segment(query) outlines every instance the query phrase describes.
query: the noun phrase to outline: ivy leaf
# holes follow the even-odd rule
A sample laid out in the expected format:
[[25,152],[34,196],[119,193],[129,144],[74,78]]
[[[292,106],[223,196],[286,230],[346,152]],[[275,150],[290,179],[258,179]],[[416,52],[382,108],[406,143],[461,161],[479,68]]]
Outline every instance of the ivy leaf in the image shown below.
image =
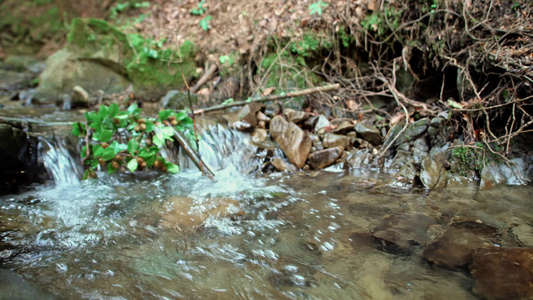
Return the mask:
[[117,171],[118,170],[114,168],[112,163],[108,163],[107,168],[108,174],[111,174]]
[[134,158],[132,159],[128,162],[127,167],[132,173],[135,172],[138,167],[138,163],[136,159]]
[[136,140],[135,139],[131,139],[128,143],[127,147],[128,151],[131,155],[135,155],[135,152],[138,148],[138,144]]
[[117,143],[119,142],[115,141],[113,143],[108,146],[113,149],[114,149],[114,151],[115,155],[127,149],[128,149],[128,147],[127,145],[122,143]]
[[113,136],[113,131],[111,130],[102,130],[98,136],[98,141],[103,143],[104,142],[108,142]]
[[109,106],[108,115],[111,117],[115,117],[119,111],[119,107],[117,103],[114,103]]
[[163,110],[159,112],[159,117],[161,120],[165,120],[169,118],[169,117],[172,113],[172,110],[170,110],[166,109],[168,110]]
[[115,150],[110,147],[106,148],[105,148],[100,158],[106,161],[110,160],[115,157]]
[[85,126],[85,125],[79,122],[76,122],[71,125],[73,126],[72,133],[73,135],[79,137],[77,136],[84,135],[86,131]]
[[184,111],[181,111],[176,114],[176,119],[178,122],[186,118],[188,118],[188,114]]
[[180,169],[178,165],[172,163],[168,163],[167,166],[167,171],[174,174],[178,173]]

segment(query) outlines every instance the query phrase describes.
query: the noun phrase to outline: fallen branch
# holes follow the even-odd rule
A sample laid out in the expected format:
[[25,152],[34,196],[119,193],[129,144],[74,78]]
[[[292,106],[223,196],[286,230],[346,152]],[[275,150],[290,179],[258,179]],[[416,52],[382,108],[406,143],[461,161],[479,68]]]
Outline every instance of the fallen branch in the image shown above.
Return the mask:
[[340,86],[340,84],[334,84],[330,85],[322,86],[291,92],[281,95],[272,95],[264,97],[243,101],[239,101],[228,104],[220,105],[215,106],[194,111],[195,115],[207,112],[225,109],[230,107],[239,106],[243,106],[249,103],[262,102],[272,101],[282,99],[306,95],[319,92],[325,92],[338,89]]
[[217,70],[217,66],[216,64],[212,64],[211,66],[198,81],[190,90],[191,93],[196,93],[212,76],[216,71]]
[[214,174],[201,159],[198,153],[192,148],[187,139],[182,133],[175,129],[174,130],[174,136],[175,142],[179,143],[179,144],[182,148],[193,161],[203,174],[207,174],[208,177],[213,178]]

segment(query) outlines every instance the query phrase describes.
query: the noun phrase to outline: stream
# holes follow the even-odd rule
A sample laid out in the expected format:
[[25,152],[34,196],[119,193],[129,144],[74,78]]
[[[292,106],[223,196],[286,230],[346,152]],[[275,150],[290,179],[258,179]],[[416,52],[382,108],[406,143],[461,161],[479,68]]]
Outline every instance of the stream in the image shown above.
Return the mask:
[[[389,215],[427,215],[435,220],[427,235],[438,235],[455,216],[481,221],[506,232],[517,224],[533,227],[532,186],[512,186],[482,191],[476,185],[435,191],[389,187],[384,184],[391,175],[371,170],[348,172],[332,167],[324,171],[261,174],[254,172],[261,162],[257,159],[257,148],[251,145],[246,134],[214,124],[205,125],[200,146],[201,156],[215,173],[215,180],[204,177],[181,153],[174,157],[183,168],[177,175],[146,173],[136,176],[125,174],[109,176],[101,174],[99,179],[81,181],[77,159],[60,135],[40,138],[42,159],[54,183],[30,186],[20,194],[0,196],[0,260],[5,268],[12,270],[40,288],[62,299],[413,299],[479,299],[472,290],[475,281],[465,269],[452,270],[429,264],[421,255],[424,246],[415,244],[409,253],[397,254],[379,250],[370,234]],[[502,239],[501,246],[516,246],[512,239]]]

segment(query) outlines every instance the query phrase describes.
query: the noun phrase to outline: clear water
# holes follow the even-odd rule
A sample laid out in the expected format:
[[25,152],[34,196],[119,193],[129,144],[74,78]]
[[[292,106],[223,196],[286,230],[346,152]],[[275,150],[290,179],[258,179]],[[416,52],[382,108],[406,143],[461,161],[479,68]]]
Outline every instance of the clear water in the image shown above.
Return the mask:
[[[409,256],[398,256],[377,250],[372,243],[363,238],[388,214],[397,213],[425,214],[440,220],[447,216],[462,216],[480,219],[505,231],[513,224],[533,224],[531,187],[509,187],[482,192],[474,187],[433,192],[387,188],[381,185],[385,178],[376,173],[367,173],[364,177],[338,172],[303,172],[295,174],[276,173],[264,176],[248,174],[261,163],[251,159],[257,149],[246,145],[246,136],[217,126],[203,136],[202,156],[216,173],[215,180],[202,177],[199,171],[191,167],[176,175],[145,174],[135,177],[125,174],[83,182],[67,180],[58,185],[34,187],[23,194],[0,197],[0,235],[6,247],[0,251],[0,257],[8,267],[50,292],[67,299],[286,299],[477,299],[471,291],[474,282],[467,273],[429,266],[420,256],[421,248]],[[52,170],[57,178],[69,168]]]

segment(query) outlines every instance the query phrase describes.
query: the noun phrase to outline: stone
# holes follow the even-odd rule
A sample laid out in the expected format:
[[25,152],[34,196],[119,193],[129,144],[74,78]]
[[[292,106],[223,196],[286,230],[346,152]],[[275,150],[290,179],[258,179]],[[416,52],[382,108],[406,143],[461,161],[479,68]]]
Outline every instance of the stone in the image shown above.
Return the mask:
[[505,248],[489,247],[478,250],[473,256],[473,263],[470,269],[475,282],[473,292],[488,300],[525,299],[533,299],[533,249],[529,248]]
[[2,63],[0,63],[0,68],[7,70],[15,71],[19,72],[32,71],[40,71],[36,67],[40,62],[35,58],[30,56],[18,55],[8,55]]
[[344,149],[348,149],[351,145],[351,138],[347,136],[330,133],[326,133],[323,138],[322,143],[325,148],[330,148],[340,146],[344,148]]
[[420,178],[425,188],[431,189],[435,189],[442,188],[446,186],[447,178],[447,171],[444,169],[443,164],[444,163],[442,155],[434,157],[430,157],[426,156],[422,161],[421,165]]
[[[417,139],[427,132],[429,120],[427,118],[423,118],[409,125],[406,129],[394,142],[393,146],[397,146],[401,144],[413,141]],[[389,135],[383,144],[387,145],[392,142],[392,141],[400,132],[403,128],[403,125],[398,124],[398,125],[394,127]]]
[[305,120],[302,127],[304,129],[310,130],[314,130],[317,123],[319,119],[319,117],[317,114],[316,116],[312,116]]
[[335,163],[338,158],[342,155],[344,151],[343,147],[338,146],[336,147],[330,148],[314,152],[310,154],[308,158],[308,162],[311,167],[315,169],[322,169],[331,165]]
[[77,85],[73,87],[71,99],[72,103],[75,107],[88,107],[89,105],[89,93],[82,87]]
[[[42,103],[53,103],[59,100],[61,94],[70,93],[74,85],[82,83],[84,88],[91,94],[99,90],[109,93],[123,92],[133,82],[136,96],[142,96],[145,101],[157,101],[170,89],[182,87],[183,83],[182,73],[175,68],[162,66],[161,58],[155,58],[147,54],[139,55],[139,51],[143,51],[143,40],[138,36],[128,36],[113,26],[100,19],[83,18],[76,18],[71,23],[66,45],[46,60],[46,67],[40,77],[39,85],[36,92],[36,97]],[[183,62],[180,66],[184,74],[195,74],[195,64],[193,58],[194,48],[190,42],[186,42],[179,48]]]
[[395,169],[399,170],[400,169],[410,160],[411,160],[411,154],[409,151],[399,150],[398,150],[391,163],[389,167],[391,169]]
[[521,245],[523,245],[529,247],[533,247],[533,227],[526,224],[520,224],[518,225],[513,227],[510,232],[514,235]]
[[304,121],[309,118],[309,114],[303,111],[298,111],[293,109],[287,108],[286,107],[283,111],[283,113],[287,118],[288,121],[293,123],[298,124]]
[[278,157],[276,158],[274,158],[271,163],[277,171],[283,172],[287,171],[292,172],[296,172],[297,170],[297,168],[293,165]]
[[330,126],[330,123],[327,117],[323,115],[319,115],[317,120],[316,121],[314,129],[314,131],[316,134],[319,130]]
[[13,71],[0,69],[0,90],[11,90],[21,88],[28,85],[31,79],[31,77],[26,74]]
[[368,149],[360,149],[349,155],[345,162],[346,166],[351,169],[360,169],[367,168],[370,164],[372,160],[372,154],[370,154],[370,150]]
[[355,134],[355,128],[353,123],[349,121],[343,121],[342,123],[338,125],[334,130],[333,128],[333,133],[336,134],[345,135],[349,133],[347,132],[354,132]]
[[377,128],[373,126],[362,124],[364,123],[357,123],[355,126],[355,130],[359,136],[360,136],[365,140],[369,142],[373,145],[376,146],[382,144],[382,139],[381,134]]
[[258,112],[262,110],[264,107],[262,104],[258,103],[249,103],[244,106],[239,112],[237,116],[237,119],[242,122],[246,123],[250,125],[250,127],[254,127],[257,125],[257,121],[258,121],[256,116]]
[[304,166],[312,146],[311,140],[306,132],[305,132],[295,124],[291,122],[287,122],[282,116],[275,116],[270,123],[270,133],[275,142],[277,142],[282,150],[288,158],[290,162],[298,168],[302,168]]
[[42,289],[37,285],[28,281],[23,277],[8,269],[0,268],[0,299],[14,299],[21,300],[42,299],[44,300],[59,299],[59,298],[48,292]]
[[[160,103],[161,107],[164,109],[180,110],[186,108],[190,106],[189,100],[189,96],[187,92],[183,92],[176,90],[170,90],[161,98]],[[192,103],[194,105],[198,103],[198,94],[190,94],[190,100]]]
[[263,113],[264,112],[258,111],[256,116],[258,121],[262,121],[266,123],[270,122],[271,118]]
[[498,241],[498,229],[494,227],[478,221],[467,221],[452,223],[442,236],[425,247],[422,255],[426,259],[434,264],[452,269],[464,267],[472,263],[472,255],[476,250],[486,246],[489,246]]
[[268,136],[268,133],[266,129],[256,128],[255,128],[251,135],[252,142],[256,144],[259,144],[265,141]]
[[372,235],[376,243],[378,249],[393,254],[409,254],[415,246],[424,245],[429,241],[427,231],[432,225],[436,224],[436,220],[428,216],[420,214],[396,214],[386,216],[378,226],[372,230]]

